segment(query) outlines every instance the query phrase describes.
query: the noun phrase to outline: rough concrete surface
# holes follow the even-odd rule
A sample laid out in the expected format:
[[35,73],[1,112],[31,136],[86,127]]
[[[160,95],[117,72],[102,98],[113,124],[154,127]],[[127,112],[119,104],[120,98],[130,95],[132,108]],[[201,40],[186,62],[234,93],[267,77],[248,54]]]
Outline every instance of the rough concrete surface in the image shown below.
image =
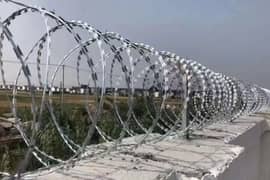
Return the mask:
[[270,114],[263,113],[238,119],[232,123],[216,123],[200,131],[195,131],[191,140],[185,140],[176,136],[169,137],[159,142],[151,144],[145,144],[135,149],[129,149],[127,145],[137,138],[136,137],[125,140],[126,146],[117,151],[112,152],[107,155],[97,158],[95,156],[91,158],[86,158],[76,163],[75,167],[62,168],[60,169],[56,167],[50,170],[28,173],[23,177],[26,179],[35,179],[44,180],[63,179],[67,180],[78,179],[124,180],[155,180],[159,179],[166,180],[212,180],[216,179],[221,180],[265,180],[270,179],[270,159],[268,155],[270,148],[270,139],[269,126],[266,119],[270,119]]

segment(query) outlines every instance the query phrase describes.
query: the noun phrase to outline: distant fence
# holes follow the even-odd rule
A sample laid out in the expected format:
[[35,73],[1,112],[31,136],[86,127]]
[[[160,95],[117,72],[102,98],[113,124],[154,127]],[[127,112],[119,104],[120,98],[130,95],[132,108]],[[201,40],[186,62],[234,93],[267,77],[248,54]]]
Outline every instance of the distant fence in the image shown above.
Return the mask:
[[[143,143],[149,143],[156,142],[168,136],[175,134],[189,138],[194,129],[201,128],[217,121],[232,121],[238,117],[269,109],[270,101],[270,91],[262,88],[213,71],[193,60],[184,58],[169,52],[159,51],[148,45],[141,43],[134,43],[118,34],[113,32],[101,32],[83,21],[69,21],[46,9],[23,4],[12,0],[7,0],[0,2],[21,8],[11,13],[9,17],[0,21],[0,67],[3,86],[7,86],[8,78],[6,74],[12,69],[5,67],[5,52],[13,52],[17,59],[16,60],[20,65],[15,77],[12,90],[11,109],[16,121],[16,126],[28,148],[25,157],[19,165],[16,173],[12,175],[6,175],[15,178],[20,178],[21,174],[25,170],[32,155],[46,168],[50,168],[49,160],[65,165],[70,164],[81,158],[88,149],[88,145],[96,132],[106,142],[112,142],[110,147],[90,154],[94,156],[107,153],[121,146],[121,140],[125,137],[143,134],[139,140],[134,144],[134,148]],[[88,122],[82,126],[87,126],[87,134],[80,143],[68,136],[56,113],[64,108],[65,96],[62,92],[61,108],[55,107],[52,89],[56,84],[57,78],[61,85],[61,89],[65,89],[65,83],[73,78],[76,86],[81,87],[85,90],[83,100]],[[44,128],[42,117],[48,111],[49,117],[63,142],[74,154],[65,160],[53,156],[39,147],[37,141],[37,133]],[[31,49],[24,48],[24,44],[16,43],[16,34],[17,30],[13,32],[11,26],[19,22],[22,17],[27,16],[28,23],[34,15],[42,17],[45,30],[45,34],[35,41],[29,35],[29,40],[34,42]],[[31,107],[32,127],[28,129],[21,125],[24,120],[18,114],[18,105],[20,101],[16,87],[22,78],[29,88],[29,95]],[[117,137],[112,137],[99,126],[99,122],[102,121],[106,99],[105,95],[108,88],[110,92],[114,123],[119,125],[120,131]],[[142,104],[140,108],[144,109],[144,116],[139,115],[134,109],[138,92],[141,91]],[[125,111],[118,106],[123,91],[127,97],[122,100],[126,106]],[[63,67],[69,66],[73,64],[74,73],[64,73]],[[64,49],[67,39],[74,46],[69,50]],[[34,84],[34,80],[43,90],[38,94]],[[163,136],[156,138],[150,135],[155,132],[159,132]],[[63,41],[62,46],[54,47],[54,43]],[[55,52],[64,52],[61,59]],[[90,96],[89,87],[93,88],[93,95]],[[20,26],[19,32],[24,32],[24,26]],[[151,121],[144,124],[144,118]],[[34,28],[36,20],[32,22]],[[65,37],[60,38],[64,33]],[[55,66],[51,67],[52,62]]]

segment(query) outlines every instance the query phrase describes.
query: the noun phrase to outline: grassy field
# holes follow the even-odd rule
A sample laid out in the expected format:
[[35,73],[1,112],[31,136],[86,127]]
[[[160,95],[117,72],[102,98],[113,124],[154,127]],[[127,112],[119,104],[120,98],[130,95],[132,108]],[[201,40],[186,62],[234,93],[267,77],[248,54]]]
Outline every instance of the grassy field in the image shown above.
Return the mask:
[[[81,144],[87,133],[89,125],[87,113],[83,105],[85,104],[85,95],[69,94],[64,94],[64,103],[63,114],[61,111],[61,94],[54,94],[52,97],[53,102],[57,104],[54,105],[55,114],[58,122],[65,134],[77,143]],[[42,116],[42,129],[38,132],[36,137],[38,146],[40,149],[52,155],[61,159],[69,158],[72,153],[63,142],[58,133],[53,123],[52,123],[50,114],[46,108]],[[23,159],[24,154],[27,149],[26,145],[22,142],[16,142],[14,143],[0,144],[0,171],[14,172],[16,169],[19,161]],[[113,104],[112,106],[113,96],[105,96],[104,107],[103,105],[104,110],[98,123],[99,128],[108,135],[115,139],[119,137],[122,127],[117,120],[113,110]],[[32,120],[31,107],[31,97],[28,92],[19,92],[16,96],[16,105],[18,108],[17,114],[22,120],[27,122]],[[147,111],[145,106],[144,97],[136,97],[134,100],[133,110],[137,117],[143,124],[145,128],[150,128],[152,121],[149,116],[145,116]],[[12,92],[8,91],[0,91],[0,116],[11,111]],[[117,99],[119,114],[122,119],[126,119],[128,110],[128,97],[123,97],[119,96]],[[96,131],[88,144],[94,144],[104,142],[104,141]],[[33,170],[38,168],[41,166],[34,157],[32,159],[27,170]],[[139,134],[144,132],[137,126],[135,122],[131,121],[129,125],[132,130]],[[90,96],[88,102],[90,110],[95,110],[95,96]],[[166,104],[179,106],[180,104],[179,99],[167,99]],[[41,99],[41,93],[38,93],[35,98],[38,106],[40,105]],[[149,108],[153,111],[153,103],[149,103]],[[160,99],[154,99],[155,103],[160,104]],[[156,129],[155,132],[161,133],[160,129]],[[30,134],[32,130],[28,129],[28,133]]]
[[[11,91],[4,90],[0,90],[0,115],[4,113],[7,113],[11,111],[12,101],[13,96]],[[18,109],[21,108],[27,108],[31,107],[31,103],[32,99],[29,92],[25,92],[21,91],[22,92],[18,92],[16,96],[16,105]],[[67,104],[72,104],[77,105],[84,104],[85,102],[85,96],[83,95],[76,95],[64,94],[64,103]],[[60,103],[61,101],[61,94],[55,94],[50,98],[56,103]],[[36,93],[35,96],[35,100],[37,104],[40,104],[41,102],[42,94],[40,93]],[[89,99],[89,103],[94,103],[94,98],[96,97],[90,96]],[[48,97],[47,93],[46,96],[47,97]]]
[[[0,90],[0,115],[4,113],[6,113],[10,112],[11,108],[12,96],[12,92],[7,90]],[[31,105],[31,97],[29,92],[22,91],[18,91],[17,95],[16,96],[16,105],[18,109],[21,108],[29,108]],[[64,104],[81,105],[85,104],[86,99],[85,95],[75,94],[64,94]],[[54,103],[60,104],[61,102],[61,94],[53,94],[51,98],[52,99]],[[35,100],[38,105],[39,103],[40,105],[42,96],[41,92],[39,92],[35,94]],[[176,99],[168,99],[167,98],[166,103],[172,105],[179,105],[180,101],[179,103]],[[128,97],[120,96],[118,96],[117,99],[119,102],[123,103],[127,102]],[[89,96],[88,103],[90,104],[94,104],[95,102],[96,97],[94,96]],[[110,96],[107,96],[106,94],[105,98],[113,99],[112,98],[114,97]],[[46,97],[48,97],[48,94],[46,94]]]

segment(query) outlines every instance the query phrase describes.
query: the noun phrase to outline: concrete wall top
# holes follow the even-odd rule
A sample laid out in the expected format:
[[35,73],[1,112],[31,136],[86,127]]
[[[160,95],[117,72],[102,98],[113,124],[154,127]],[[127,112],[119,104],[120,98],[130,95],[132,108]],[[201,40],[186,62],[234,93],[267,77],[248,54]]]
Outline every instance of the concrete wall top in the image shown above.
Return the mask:
[[[249,148],[257,147],[257,145],[263,132],[270,130],[266,119],[270,119],[270,114],[262,113],[246,117],[241,118],[231,123],[219,122],[199,131],[195,131],[191,140],[186,140],[173,136],[167,138],[155,144],[145,144],[135,149],[130,150],[127,144],[132,142],[136,137],[126,139],[126,147],[101,157],[88,157],[76,163],[74,167],[69,167],[61,168],[57,167],[53,168],[49,171],[45,171],[33,172],[25,174],[24,179],[38,179],[42,180],[53,179],[63,179],[67,180],[78,179],[93,179],[116,180],[154,180],[158,179],[171,180],[177,179],[186,180],[198,180],[227,179],[226,176],[237,176],[233,174],[240,171],[236,169],[246,165],[240,163],[234,170],[229,169],[241,161],[241,158]],[[255,170],[250,167],[250,173],[254,174],[258,174],[257,169]],[[245,180],[249,178],[241,178]]]

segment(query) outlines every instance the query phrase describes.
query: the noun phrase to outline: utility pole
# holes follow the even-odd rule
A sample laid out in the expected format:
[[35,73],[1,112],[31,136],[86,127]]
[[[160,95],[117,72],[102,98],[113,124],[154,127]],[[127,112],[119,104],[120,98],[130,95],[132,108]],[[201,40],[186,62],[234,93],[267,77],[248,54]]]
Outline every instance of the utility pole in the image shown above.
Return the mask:
[[61,112],[63,116],[64,101],[64,95],[65,81],[64,77],[65,73],[65,65],[62,65],[62,80],[61,87],[62,85],[61,90]]
[[188,112],[188,103],[189,99],[188,92],[188,81],[187,76],[189,75],[185,74],[183,76],[183,87],[184,101],[182,113],[183,127],[184,132],[185,136],[186,139],[190,139],[189,124],[189,119],[187,114]]

